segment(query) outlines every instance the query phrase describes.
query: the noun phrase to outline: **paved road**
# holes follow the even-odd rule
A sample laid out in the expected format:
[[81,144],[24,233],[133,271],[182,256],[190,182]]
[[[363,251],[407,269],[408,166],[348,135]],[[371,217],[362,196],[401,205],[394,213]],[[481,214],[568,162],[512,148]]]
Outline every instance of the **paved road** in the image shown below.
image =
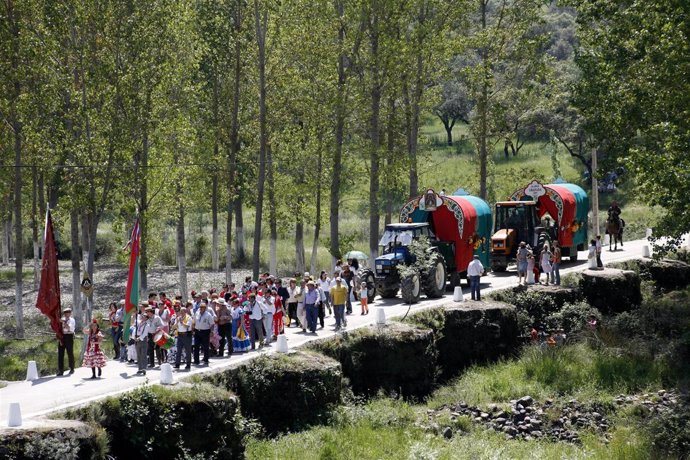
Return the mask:
[[[53,377],[45,377],[32,382],[12,382],[6,387],[0,390],[0,426],[7,427],[9,403],[19,401],[24,421],[66,408],[80,405],[147,384],[159,383],[160,371],[156,368],[148,371],[146,377],[136,375],[136,366],[111,360],[103,370],[103,377],[98,380],[90,380],[91,370],[86,368],[78,368],[73,376]],[[375,323],[378,308],[383,308],[388,318],[404,315],[409,307],[397,299],[377,299],[370,308],[370,315],[362,316],[357,313],[359,306],[354,306],[354,314],[348,317],[349,330]],[[267,349],[232,356],[232,358],[212,358],[209,366],[192,368],[191,372],[175,372],[175,379],[205,372],[211,369],[217,369],[231,367],[261,354],[274,352],[275,344]],[[288,328],[287,333],[289,347],[294,348],[314,339],[333,336],[334,317],[329,315],[326,319],[326,329],[318,330],[316,335],[304,334],[298,328]],[[604,263],[631,259],[641,257],[645,239],[625,243],[625,248],[616,252],[605,250],[602,256]],[[511,286],[517,282],[514,268],[505,273],[493,274],[482,278],[482,293]],[[562,274],[584,270],[586,266],[586,251],[581,251],[575,263],[565,262],[560,270]],[[449,293],[441,299],[424,300],[412,306],[412,312],[445,303],[452,299],[453,294]],[[467,287],[463,284],[465,299],[469,297]]]

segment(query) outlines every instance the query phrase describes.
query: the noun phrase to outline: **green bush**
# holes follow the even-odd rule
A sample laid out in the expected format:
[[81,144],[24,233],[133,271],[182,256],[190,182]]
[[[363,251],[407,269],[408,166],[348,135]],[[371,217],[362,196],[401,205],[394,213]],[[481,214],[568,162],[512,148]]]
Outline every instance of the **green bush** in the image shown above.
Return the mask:
[[590,316],[594,316],[599,323],[601,320],[601,315],[599,311],[585,302],[579,302],[577,303],[564,305],[562,309],[545,317],[545,324],[549,330],[554,330],[562,327],[566,333],[578,333],[588,328],[587,321]]
[[679,459],[685,459],[690,458],[690,407],[687,403],[670,412],[663,412],[650,418],[647,427],[647,431],[651,439],[653,448],[659,456],[669,455]]
[[183,458],[202,454],[205,459],[236,459],[243,458],[244,445],[241,418],[238,413],[237,399],[226,390],[206,384],[189,385],[172,389],[156,386],[142,387],[117,397],[111,397],[86,407],[67,411],[61,416],[97,424],[103,427],[110,437],[110,454],[117,458],[127,458],[134,454],[140,459]]

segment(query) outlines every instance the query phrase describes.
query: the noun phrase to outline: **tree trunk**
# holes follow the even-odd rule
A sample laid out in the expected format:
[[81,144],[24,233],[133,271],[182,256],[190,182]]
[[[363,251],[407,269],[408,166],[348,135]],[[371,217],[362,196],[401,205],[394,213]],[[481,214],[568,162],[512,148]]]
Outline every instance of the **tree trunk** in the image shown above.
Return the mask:
[[452,125],[445,123],[444,122],[444,127],[446,131],[447,137],[447,145],[449,146],[453,146],[453,142]]
[[39,233],[38,214],[37,216],[38,208],[37,200],[38,188],[38,175],[36,166],[32,166],[32,208],[31,215],[32,233],[33,255],[33,270],[34,274],[33,289],[38,290],[40,280],[39,253],[39,239],[38,235]]
[[[89,260],[91,256],[90,254],[92,243],[90,240],[90,230],[89,217],[86,212],[82,212],[81,217],[81,238],[82,258],[82,262],[84,265],[86,273],[85,274],[93,281],[91,272],[89,272],[88,267]],[[92,312],[91,310],[92,304],[87,295],[82,295],[82,303],[85,303],[87,307],[84,311],[84,321],[86,325],[90,324],[92,316]]]
[[20,63],[20,32],[19,23],[20,19],[14,9],[14,2],[10,0],[6,4],[5,18],[7,26],[12,37],[10,54],[12,82],[12,93],[10,99],[10,125],[13,131],[14,139],[15,166],[14,177],[14,202],[15,246],[15,300],[16,338],[20,339],[24,338],[23,309],[22,301],[23,293],[23,268],[21,198],[22,188],[21,156],[22,144],[22,124],[20,118],[18,105],[21,97],[21,86],[19,77]]
[[[486,51],[482,51],[482,61],[484,77],[480,97],[477,106],[479,117],[479,137],[478,141],[479,147],[480,171],[480,198],[487,200],[487,177],[488,155],[487,145],[488,125],[488,81],[489,75]],[[481,0],[481,14],[482,30],[486,29],[487,0]]]
[[265,36],[267,29],[268,12],[265,10],[262,15],[259,8],[259,0],[254,0],[254,7],[257,43],[258,47],[258,61],[257,59],[259,78],[259,124],[260,144],[258,160],[259,164],[255,221],[254,241],[252,258],[253,260],[252,266],[254,279],[258,279],[260,268],[261,228],[262,230],[263,207],[266,167],[265,163],[268,141],[267,120],[265,68],[266,64],[265,45]]
[[81,280],[80,267],[80,252],[79,229],[79,213],[77,208],[73,206],[70,212],[70,219],[71,257],[72,279],[72,307],[74,311],[74,316],[76,324],[76,330],[80,330],[83,326],[83,316],[81,300],[80,284]]
[[314,229],[314,236],[310,261],[310,270],[312,274],[316,274],[317,270],[318,248],[321,226],[321,192],[322,186],[323,154],[321,146],[319,146],[317,161],[317,174],[316,197],[315,222]]
[[[335,260],[341,258],[339,244],[339,214],[340,188],[342,164],[342,153],[344,137],[345,114],[346,106],[345,86],[347,77],[345,69],[345,54],[341,51],[338,57],[338,74],[337,93],[335,111],[335,141],[331,182],[330,209],[329,217],[330,219],[330,251],[332,258],[331,266],[335,266]],[[342,25],[338,28],[338,46],[342,49],[344,42],[345,34],[344,6],[343,1],[335,1],[336,12]]]
[[[39,216],[46,216],[46,206],[44,192],[44,176],[42,170],[38,175],[38,202]],[[39,258],[43,258],[42,252],[45,244],[44,239],[44,231],[39,231],[39,236],[40,240],[39,245]],[[41,222],[40,218],[38,222]]]
[[236,245],[236,251],[237,259],[241,263],[247,260],[246,250],[246,241],[243,223],[243,207],[241,194],[238,190],[238,195],[235,201],[235,223]]
[[416,80],[413,88],[410,126],[408,146],[408,159],[410,164],[409,177],[409,196],[414,197],[419,194],[417,161],[418,139],[420,119],[420,111],[421,99],[425,82],[423,80],[423,62],[421,44],[419,44],[416,62]]
[[380,135],[379,128],[380,106],[382,94],[382,88],[379,49],[378,22],[378,13],[375,11],[370,33],[371,54],[373,61],[373,81],[370,93],[370,108],[371,112],[369,122],[370,152],[370,174],[369,207],[370,218],[369,227],[370,266],[375,266],[374,262],[377,256],[378,250],[380,216],[379,205],[379,161]]
[[269,272],[274,275],[277,273],[277,217],[275,193],[274,170],[272,160],[272,151],[270,147],[267,150],[267,164],[268,186],[269,212],[270,240],[270,255]]
[[225,283],[228,284],[232,282],[232,201],[228,199],[227,207],[226,220],[226,240],[225,271]]
[[[176,242],[176,250],[178,270],[179,285],[179,289],[182,296],[182,302],[185,303],[187,299],[188,290],[185,245],[185,216],[184,205],[180,202],[178,208]],[[177,190],[178,196],[181,196],[182,191],[180,185],[178,185]]]
[[[212,175],[212,249],[212,270],[216,273],[219,269],[219,243],[218,220],[218,175],[215,171]],[[215,154],[214,158],[218,158],[218,145],[216,144],[214,148]]]
[[[148,209],[148,180],[149,132],[148,120],[144,120],[143,129],[141,159],[141,166],[142,177],[139,181],[140,185],[140,190],[139,203],[140,207],[139,212],[140,238],[140,292],[145,293],[148,289],[147,279],[148,267],[148,253],[147,249],[148,219],[147,213]],[[146,96],[146,113],[150,115],[151,109],[151,94],[149,90]]]
[[[387,158],[386,162],[390,169],[395,153],[395,116],[396,112],[395,107],[395,99],[392,95],[388,100],[388,104],[387,139]],[[393,198],[395,182],[390,174],[386,174],[386,188],[385,213],[384,224],[387,225],[392,222]]]
[[305,271],[305,261],[304,238],[304,225],[302,217],[298,215],[295,228],[295,255],[296,259],[295,264],[296,271],[302,273]]
[[[232,267],[232,224],[233,202],[234,196],[236,192],[237,168],[236,160],[239,149],[239,106],[241,75],[241,56],[242,44],[241,40],[235,39],[234,60],[233,101],[231,115],[230,142],[228,156],[228,168],[229,172],[228,189],[227,217],[226,228],[226,259],[225,280],[227,284],[231,283]],[[234,30],[237,38],[241,33],[241,12],[242,0],[236,0],[233,20]],[[237,201],[241,211],[241,202]]]
[[[24,339],[23,304],[23,235],[21,199],[22,189],[21,156],[21,125],[15,115],[14,125],[15,172],[14,183],[14,207],[15,241],[15,308],[16,330],[16,338],[20,339]],[[18,98],[19,94],[19,82],[15,82],[15,89]]]
[[3,222],[2,227],[3,227],[2,250],[2,266],[8,266],[10,257],[9,258],[10,250],[9,250],[11,235],[11,228],[10,219],[8,216]]

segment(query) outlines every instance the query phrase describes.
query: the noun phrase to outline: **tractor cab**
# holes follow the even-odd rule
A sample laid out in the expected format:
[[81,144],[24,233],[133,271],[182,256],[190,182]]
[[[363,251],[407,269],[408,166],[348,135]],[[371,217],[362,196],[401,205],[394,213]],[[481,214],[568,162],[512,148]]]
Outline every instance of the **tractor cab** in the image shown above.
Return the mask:
[[507,261],[515,255],[519,242],[524,241],[534,247],[538,242],[539,235],[544,229],[538,216],[536,201],[507,201],[495,203],[495,214],[494,233],[491,241],[492,267],[493,271],[503,271],[507,266]]
[[494,239],[501,236],[507,237],[512,234],[517,242],[524,241],[533,246],[536,242],[534,241],[535,230],[540,229],[541,223],[537,213],[536,202],[532,201],[508,201],[506,202],[497,202],[496,207],[494,231]]
[[410,253],[408,247],[413,241],[425,236],[432,241],[436,239],[428,223],[400,223],[386,225],[384,233],[379,242],[380,251],[382,255],[376,259],[375,269],[377,277],[385,277],[398,263],[414,263],[413,257]]

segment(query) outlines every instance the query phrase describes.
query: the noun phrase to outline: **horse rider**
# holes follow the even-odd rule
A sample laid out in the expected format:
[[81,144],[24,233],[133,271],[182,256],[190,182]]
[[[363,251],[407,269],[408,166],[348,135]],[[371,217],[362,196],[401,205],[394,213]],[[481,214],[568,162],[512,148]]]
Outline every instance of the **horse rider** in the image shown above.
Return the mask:
[[621,217],[620,219],[621,210],[616,200],[613,200],[608,210],[608,214],[609,218],[615,222],[619,223],[620,227],[619,235],[622,237],[623,233],[623,230],[625,226],[625,222]]
[[620,218],[621,210],[619,206],[618,205],[617,201],[614,200],[611,204],[611,205],[608,209],[608,213],[609,217],[615,219],[613,220],[617,220]]

